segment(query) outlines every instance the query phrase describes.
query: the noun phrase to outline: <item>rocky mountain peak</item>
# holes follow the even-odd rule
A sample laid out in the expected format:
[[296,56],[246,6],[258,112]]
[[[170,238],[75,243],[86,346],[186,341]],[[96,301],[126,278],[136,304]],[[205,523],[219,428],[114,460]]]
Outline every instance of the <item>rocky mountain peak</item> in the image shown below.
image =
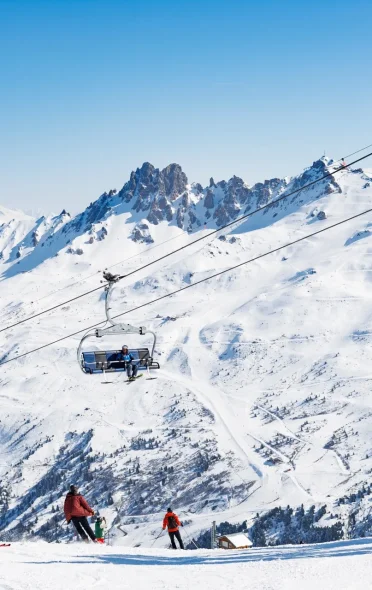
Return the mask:
[[174,163],[169,165],[161,171],[160,176],[164,183],[164,187],[165,195],[172,200],[174,200],[185,191],[186,191],[187,187],[188,180],[180,165]]
[[[91,244],[103,240],[110,231],[110,218],[128,212],[135,221],[130,237],[133,241],[151,243],[154,239],[151,234],[152,226],[164,222],[175,225],[190,233],[203,226],[220,227],[256,209],[273,202],[272,208],[265,209],[266,224],[271,217],[278,218],[279,209],[284,216],[288,206],[296,203],[300,206],[304,199],[311,201],[322,195],[341,189],[331,175],[317,185],[317,190],[302,191],[289,199],[276,204],[276,199],[285,191],[294,191],[323,176],[332,168],[333,161],[324,157],[317,160],[300,175],[291,179],[272,178],[249,187],[241,177],[234,175],[228,180],[215,181],[212,177],[205,188],[197,182],[190,185],[186,175],[179,164],[173,162],[161,170],[149,162],[145,162],[131,174],[129,179],[118,193],[115,188],[105,192],[84,211],[71,219],[65,208],[58,216],[48,219],[43,217],[37,220],[29,218],[28,231],[21,237],[22,229],[17,236],[10,227],[2,226],[3,244],[0,251],[8,252],[10,262],[14,257],[14,252],[20,253],[19,259],[30,254],[30,248],[35,249],[35,259],[40,260],[56,254],[81,236],[87,233],[86,243]],[[8,234],[13,234],[11,247]],[[36,255],[42,246],[42,252]],[[6,254],[2,259],[7,260]]]

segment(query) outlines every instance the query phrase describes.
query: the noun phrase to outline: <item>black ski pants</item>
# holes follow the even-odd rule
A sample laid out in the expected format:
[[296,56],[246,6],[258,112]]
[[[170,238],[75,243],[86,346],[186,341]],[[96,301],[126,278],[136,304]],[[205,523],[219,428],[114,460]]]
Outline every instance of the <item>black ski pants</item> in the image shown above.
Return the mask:
[[78,533],[82,538],[85,542],[88,538],[88,535],[94,542],[96,539],[96,537],[93,531],[88,522],[87,517],[72,517],[71,519]]
[[177,539],[180,547],[180,549],[184,549],[183,541],[182,540],[179,530],[171,532],[169,530],[169,535],[173,549],[177,549],[176,543],[175,542],[175,538]]

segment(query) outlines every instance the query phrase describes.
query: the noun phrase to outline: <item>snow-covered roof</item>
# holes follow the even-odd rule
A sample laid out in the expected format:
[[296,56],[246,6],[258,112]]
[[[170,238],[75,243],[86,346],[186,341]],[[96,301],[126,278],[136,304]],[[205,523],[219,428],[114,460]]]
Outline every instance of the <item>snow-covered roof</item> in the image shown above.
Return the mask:
[[228,539],[235,547],[248,546],[246,545],[252,546],[253,544],[251,540],[249,538],[245,533],[239,532],[241,533],[230,534],[226,535],[222,535],[218,538],[224,537]]

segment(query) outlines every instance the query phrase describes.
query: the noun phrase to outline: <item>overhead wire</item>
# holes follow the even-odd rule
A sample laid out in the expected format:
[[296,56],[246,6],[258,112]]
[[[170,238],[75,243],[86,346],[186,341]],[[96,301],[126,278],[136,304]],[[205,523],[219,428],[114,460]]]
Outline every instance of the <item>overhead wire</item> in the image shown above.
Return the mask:
[[[306,235],[256,256],[248,260],[218,272],[193,283],[180,288],[174,291],[142,304],[119,314],[115,315],[112,319],[116,319],[175,295],[179,293],[223,275],[236,269],[256,261],[290,246],[294,245],[320,234],[372,212],[372,207],[362,212],[349,217],[336,223]],[[102,321],[86,327],[75,332],[62,337],[36,348],[6,360],[0,361],[1,366],[22,358],[68,339],[97,327],[105,324],[107,320]]]
[[[0,329],[0,333],[26,322],[52,311],[60,307],[68,304],[74,301],[90,294],[104,288],[106,285],[101,285],[72,298],[33,315],[18,321],[4,328]],[[151,250],[159,247],[177,238],[184,236],[183,233],[169,239],[154,246],[148,250],[143,251],[119,262],[107,268],[111,268],[135,258],[140,255],[146,253]],[[75,285],[94,276],[100,272],[99,270],[91,275],[66,287],[67,288],[70,288]],[[58,292],[58,290],[48,295],[48,296]]]
[[353,152],[345,156],[339,160],[334,161],[337,162],[343,160],[363,151],[371,147],[372,147],[372,144],[370,144]]
[[[174,236],[155,245],[141,251],[127,258],[121,260],[109,266],[105,267],[105,270],[111,269],[124,263],[137,258],[143,255],[147,255],[151,251],[156,249],[172,241],[180,238],[185,236],[185,232],[183,231],[178,234],[179,235]],[[61,292],[67,289],[84,282],[103,272],[99,270],[78,280],[66,286],[49,293],[38,299],[38,302],[57,293]],[[191,232],[187,235],[192,235],[197,232]]]
[[[278,203],[289,197],[299,193],[308,188],[326,179],[371,156],[372,152],[361,157],[330,172],[315,180],[310,182],[303,186],[288,193],[284,192],[280,197],[252,211],[247,213],[207,234],[196,239],[183,246],[164,255],[155,260],[148,263],[124,275],[119,275],[118,280],[129,277],[191,246],[209,238],[239,223],[268,208],[274,206]],[[61,307],[104,288],[106,283],[83,293],[49,308],[0,329],[0,333],[8,330]]]
[[[110,269],[114,268],[119,265],[129,261],[149,252],[169,242],[184,236],[184,232],[183,232],[158,244],[142,251],[128,258],[119,261],[105,268]],[[39,302],[46,298],[50,297],[55,294],[65,291],[67,289],[77,285],[86,281],[94,277],[102,271],[99,270],[59,289],[57,289],[45,295],[38,299],[38,303]],[[353,152],[343,157],[338,160],[333,160],[333,165],[344,160],[371,147],[372,147],[372,143]],[[198,227],[194,232],[190,232],[188,235],[196,233],[199,229]]]
[[161,257],[155,261],[147,264],[137,269],[119,277],[119,279],[126,278],[148,267],[157,262],[159,262],[174,254],[178,253],[186,248],[225,230],[226,229],[241,222],[266,209],[274,206],[285,199],[298,193],[314,185],[323,180],[332,176],[336,173],[346,169],[352,165],[369,157],[372,156],[372,151],[370,153],[354,161],[344,165],[337,169],[324,175],[318,179],[310,182],[303,186],[288,193],[285,193],[273,201],[255,209],[220,227],[210,232],[205,236],[203,236],[191,242],[187,246],[183,246],[176,250]]

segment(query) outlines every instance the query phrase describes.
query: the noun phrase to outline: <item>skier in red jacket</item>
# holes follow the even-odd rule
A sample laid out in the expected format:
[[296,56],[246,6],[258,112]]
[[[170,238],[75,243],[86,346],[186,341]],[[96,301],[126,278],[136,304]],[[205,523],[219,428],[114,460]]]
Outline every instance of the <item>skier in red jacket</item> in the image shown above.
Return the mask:
[[173,549],[177,549],[175,542],[175,538],[177,539],[181,549],[185,549],[183,543],[178,527],[184,525],[180,521],[177,515],[173,512],[171,508],[168,508],[167,512],[163,520],[163,531],[168,526],[168,531],[171,542]]
[[88,535],[93,542],[97,542],[96,537],[88,522],[87,517],[94,515],[94,512],[85,499],[79,492],[77,487],[71,484],[70,490],[65,499],[64,508],[65,516],[68,524],[72,521],[78,533],[85,542],[89,542]]

